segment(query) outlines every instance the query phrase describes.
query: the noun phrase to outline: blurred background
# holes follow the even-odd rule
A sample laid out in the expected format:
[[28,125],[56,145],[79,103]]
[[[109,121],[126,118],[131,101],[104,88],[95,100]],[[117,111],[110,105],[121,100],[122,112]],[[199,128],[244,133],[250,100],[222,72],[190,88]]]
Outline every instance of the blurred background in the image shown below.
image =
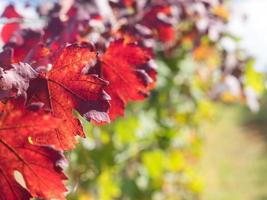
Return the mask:
[[[197,199],[206,200],[267,200],[267,96],[265,92],[265,76],[267,61],[267,22],[267,0],[233,0],[224,2],[224,7],[217,7],[212,10],[212,14],[220,18],[220,23],[224,23],[222,37],[217,38],[211,37],[211,31],[205,34],[192,31],[190,25],[198,20],[199,16],[188,16],[180,22],[179,45],[170,55],[166,55],[167,50],[157,52],[158,76],[157,86],[145,103],[133,103],[128,107],[125,116],[106,126],[96,127],[84,121],[84,125],[88,138],[81,140],[75,151],[65,154],[70,161],[69,166],[65,169],[69,177],[68,186],[69,190],[68,199],[91,200],[110,200],[114,199],[133,200],[193,200]],[[36,21],[37,16],[33,7],[25,7],[25,2],[38,6],[44,1],[0,0],[0,14],[10,2],[16,6],[17,11],[23,13],[26,19],[26,27],[36,28],[43,25],[43,21]],[[0,19],[0,27],[5,24],[4,20]],[[195,38],[200,39],[195,47]],[[192,5],[203,1],[193,1]]]
[[[201,166],[205,184],[202,200],[233,200],[238,199],[267,200],[267,186],[266,175],[267,171],[266,148],[266,114],[266,94],[264,97],[261,101],[261,107],[259,113],[251,113],[244,107],[235,106],[227,107],[219,105],[220,114],[218,114],[215,124],[209,124],[207,127],[204,141]],[[267,55],[266,57],[267,44],[267,40],[264,39],[267,32],[267,24],[263,21],[267,16],[265,8],[267,8],[267,0],[235,0],[230,2],[232,10],[232,17],[230,18],[228,26],[230,31],[241,38],[240,45],[247,50],[250,54],[254,56],[256,61],[255,68],[260,71],[266,71]]]
[[267,5],[267,0],[235,0],[231,2],[232,12],[232,17],[230,21],[229,26],[230,30],[236,35],[240,36],[242,39],[241,43],[242,47],[246,48],[256,59],[256,67],[262,70],[266,70],[266,57],[263,52],[266,51],[267,46],[267,42],[263,38],[265,37],[267,29],[267,24],[263,21],[267,14],[266,15],[265,9]]

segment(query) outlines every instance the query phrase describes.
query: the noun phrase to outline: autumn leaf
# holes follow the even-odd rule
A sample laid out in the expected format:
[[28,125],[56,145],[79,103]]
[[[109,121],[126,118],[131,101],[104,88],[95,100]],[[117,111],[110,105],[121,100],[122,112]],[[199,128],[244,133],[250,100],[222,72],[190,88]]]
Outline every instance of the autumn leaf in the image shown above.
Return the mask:
[[69,20],[62,21],[62,19],[57,16],[63,14],[61,13],[54,13],[56,17],[52,17],[49,21],[47,26],[44,30],[44,34],[43,39],[49,46],[52,51],[56,50],[66,45],[66,43],[72,43],[84,41],[82,39],[82,35],[84,35],[88,32],[89,20],[86,14],[81,15],[81,14],[78,15],[75,7],[71,7],[67,14],[68,15],[63,15]]
[[0,52],[0,66],[8,66],[10,65],[12,61],[11,62],[13,55],[13,49],[11,48],[4,48],[3,51]]
[[[20,26],[21,25],[17,22],[8,22],[2,27],[1,34],[1,38],[3,42],[7,43],[18,29],[19,31]],[[1,17],[4,17],[11,20],[18,20],[22,18],[23,17],[19,14],[18,14],[13,5],[10,5],[6,7]]]
[[213,7],[212,11],[214,15],[215,15],[222,18],[223,20],[227,21],[229,19],[230,15],[229,10],[227,10],[227,8],[223,5],[219,4],[219,5]]
[[109,45],[106,51],[101,57],[100,59],[102,63],[101,67],[102,67],[103,78],[109,82],[107,91],[111,98],[111,105],[109,113],[110,118],[113,119],[118,116],[123,115],[125,106],[129,101],[139,100],[143,100],[149,94],[149,90],[153,88],[155,84],[155,77],[156,73],[154,68],[150,66],[152,55],[148,49],[140,47],[139,45],[132,43],[126,43],[122,40],[117,40]]
[[29,64],[25,63],[19,63],[15,64],[11,64],[11,66],[9,69],[7,66],[3,66],[3,69],[0,65],[0,100],[14,96],[25,96],[26,98],[26,92],[29,86],[29,84],[30,80],[36,78],[38,74]]
[[153,30],[158,34],[156,36],[160,41],[165,42],[174,42],[176,35],[175,37],[174,19],[172,14],[172,10],[171,6],[167,5],[157,5],[159,6],[154,6],[148,9],[144,15],[142,20],[141,23],[142,24]]
[[96,60],[96,52],[90,44],[84,43],[80,45],[74,44],[66,47],[55,57],[50,71],[41,73],[38,78],[31,81],[28,93],[27,105],[39,103],[44,104],[44,108],[50,111],[54,117],[60,118],[64,121],[64,125],[58,127],[55,131],[48,134],[35,135],[32,139],[33,143],[38,144],[50,144],[54,146],[58,149],[68,150],[74,148],[76,141],[74,137],[77,135],[84,136],[83,130],[79,121],[73,114],[73,110],[75,109],[82,115],[89,120],[92,120],[98,123],[109,122],[109,118],[106,112],[109,107],[109,96],[105,93],[104,89],[107,85],[107,82],[101,79],[95,74],[86,74],[86,72]]
[[11,60],[12,63],[25,62],[32,64],[31,62],[38,60],[39,60],[45,56],[47,56],[47,54],[42,53],[46,48],[41,49],[40,46],[43,47],[41,37],[42,39],[42,33],[39,31],[35,31],[28,29],[24,29],[17,32],[17,36],[20,38],[20,41],[10,41],[5,44],[4,49],[8,48],[13,50],[13,54]]
[[54,198],[61,199],[65,199],[63,194],[66,190],[62,181],[66,179],[59,164],[64,161],[63,156],[58,152],[49,147],[35,146],[31,144],[31,139],[32,135],[40,133],[45,134],[55,129],[60,122],[60,120],[54,118],[42,111],[32,111],[21,107],[15,106],[11,102],[5,105],[0,103],[0,185],[1,199],[16,200],[27,200],[31,197],[38,197],[44,199],[50,199]]

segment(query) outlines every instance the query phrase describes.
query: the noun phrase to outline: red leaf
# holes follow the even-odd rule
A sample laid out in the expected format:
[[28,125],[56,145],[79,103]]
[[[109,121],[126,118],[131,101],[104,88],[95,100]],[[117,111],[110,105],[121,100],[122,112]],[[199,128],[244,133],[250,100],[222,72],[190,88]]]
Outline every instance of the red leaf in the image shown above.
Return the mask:
[[[19,23],[17,22],[12,22],[4,25],[1,31],[1,37],[4,43],[8,42],[13,35],[20,27]],[[10,5],[6,7],[2,15],[2,17],[4,17],[10,19],[14,18],[15,19],[19,19],[23,17],[17,13],[13,5]]]
[[28,200],[31,196],[46,199],[58,198],[59,199],[65,199],[63,194],[66,190],[62,182],[66,178],[58,164],[63,161],[63,156],[59,153],[51,148],[45,147],[35,146],[30,143],[32,135],[40,133],[46,134],[56,128],[56,127],[60,121],[41,111],[32,111],[15,107],[10,102],[6,105],[0,104],[0,185],[1,199],[16,200]]
[[53,132],[46,134],[37,135],[33,138],[33,142],[37,144],[53,144],[56,148],[65,150],[74,148],[76,141],[74,137],[76,135],[84,136],[80,123],[73,114],[73,109],[77,110],[88,119],[98,122],[105,122],[109,121],[108,115],[106,113],[109,107],[108,101],[109,97],[103,90],[106,87],[107,83],[93,74],[83,74],[84,68],[90,66],[90,64],[96,60],[96,53],[89,44],[78,45],[74,44],[64,48],[55,59],[51,71],[44,73],[36,79],[31,82],[28,92],[28,104],[39,102],[44,103],[44,108],[50,110],[53,116],[64,120],[64,125],[59,127]]
[[21,18],[23,17],[19,14],[18,14],[13,5],[8,5],[5,9],[2,15],[2,17],[9,18]]
[[17,32],[17,35],[20,39],[18,43],[18,41],[12,42],[14,41],[8,42],[5,46],[5,48],[10,48],[14,51],[12,59],[12,63],[25,62],[27,62],[31,64],[30,61],[35,61],[43,57],[45,55],[42,55],[40,51],[46,48],[40,48],[41,44],[40,43],[42,35],[40,32],[35,31],[26,29],[25,31],[24,29]]
[[113,119],[120,115],[123,115],[125,106],[129,101],[138,100],[142,100],[148,95],[149,91],[153,87],[155,79],[155,71],[149,64],[151,61],[152,55],[150,51],[135,44],[124,43],[123,40],[118,40],[118,41],[111,43],[102,57],[101,56],[102,66],[103,78],[109,82],[107,91],[110,96],[111,94],[111,106],[109,114],[110,118]]
[[174,25],[171,23],[172,19],[172,15],[171,6],[167,5],[161,6],[155,6],[151,8],[145,13],[143,18],[142,23],[143,24],[148,27],[157,32],[157,36],[160,41],[165,42],[173,42],[175,39],[175,32]]

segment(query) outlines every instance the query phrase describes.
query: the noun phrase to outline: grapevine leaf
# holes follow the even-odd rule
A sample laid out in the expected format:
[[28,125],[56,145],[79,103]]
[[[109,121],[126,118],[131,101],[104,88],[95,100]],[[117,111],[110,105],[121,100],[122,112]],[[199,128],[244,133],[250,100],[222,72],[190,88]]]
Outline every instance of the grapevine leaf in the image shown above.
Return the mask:
[[[18,22],[7,22],[3,27],[1,31],[1,38],[3,41],[4,42],[8,42],[17,30],[19,30],[20,26]],[[6,7],[2,15],[2,17],[4,17],[8,19],[12,19],[17,20],[22,18],[23,17],[19,14],[18,14],[13,5],[10,5]]]
[[16,107],[9,103],[5,105],[1,104],[0,107],[0,185],[1,199],[16,200],[27,200],[32,196],[47,199],[57,198],[60,199],[65,199],[63,194],[66,190],[62,182],[66,178],[58,164],[63,160],[63,156],[58,152],[49,147],[35,146],[31,144],[31,135],[41,132],[45,134],[53,130],[60,122],[59,120],[54,118],[42,111],[35,111],[27,110],[22,107]]
[[149,28],[153,30],[157,33],[157,37],[160,41],[165,42],[173,42],[175,39],[175,30],[173,24],[173,19],[171,6],[167,5],[160,5],[158,6],[154,6],[149,9],[144,15],[143,19],[141,23]]
[[50,144],[55,146],[56,148],[65,150],[74,148],[76,141],[74,137],[77,135],[84,136],[81,125],[77,118],[73,114],[73,109],[76,109],[81,114],[89,120],[95,121],[99,123],[109,121],[109,117],[106,113],[109,107],[109,97],[103,89],[107,86],[107,82],[101,79],[95,74],[85,74],[85,69],[89,67],[91,63],[95,61],[96,57],[96,54],[92,46],[86,43],[79,45],[75,44],[65,47],[53,61],[52,68],[49,72],[42,73],[39,77],[31,82],[28,92],[27,104],[43,103],[45,109],[49,110],[52,114],[55,117],[63,119],[64,125],[58,127],[55,131],[48,134],[35,135],[33,142],[37,144]]
[[103,77],[105,80],[109,81],[109,83],[107,91],[110,96],[111,94],[111,106],[109,114],[110,118],[113,119],[120,115],[123,115],[125,105],[130,101],[138,100],[142,100],[149,94],[149,90],[153,87],[155,79],[155,71],[149,64],[151,60],[152,56],[151,52],[147,49],[141,47],[136,44],[130,43],[126,43],[122,40],[117,40],[109,45],[105,53],[101,57]]
[[13,96],[26,96],[26,92],[29,86],[30,79],[32,79],[36,78],[38,74],[37,73],[29,64],[25,63],[18,63],[16,64],[12,64],[10,69],[7,69],[0,67],[0,100]]

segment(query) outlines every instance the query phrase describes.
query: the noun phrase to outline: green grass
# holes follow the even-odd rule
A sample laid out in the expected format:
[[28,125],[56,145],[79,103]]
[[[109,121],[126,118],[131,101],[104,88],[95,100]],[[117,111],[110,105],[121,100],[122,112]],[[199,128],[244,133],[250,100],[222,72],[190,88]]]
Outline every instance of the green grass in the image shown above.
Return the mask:
[[212,123],[208,124],[204,129],[205,133],[203,152],[203,158],[201,161],[200,171],[205,181],[205,187],[202,200],[267,200],[267,158],[265,138],[262,133],[263,130],[254,126],[248,126],[243,123],[241,119],[244,119],[244,114],[248,114],[250,113],[241,111],[241,108],[232,106],[228,107],[219,105],[216,109],[219,113]]

